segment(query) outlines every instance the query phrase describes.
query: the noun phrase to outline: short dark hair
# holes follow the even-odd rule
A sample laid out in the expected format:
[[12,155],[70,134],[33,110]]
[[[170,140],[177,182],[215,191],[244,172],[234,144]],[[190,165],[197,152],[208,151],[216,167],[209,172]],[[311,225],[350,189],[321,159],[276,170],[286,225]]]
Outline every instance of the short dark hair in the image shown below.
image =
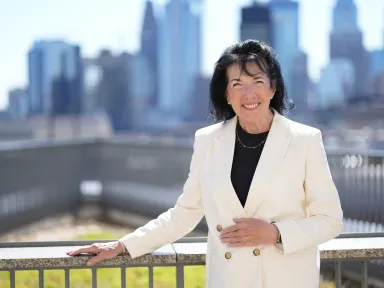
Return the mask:
[[274,50],[268,45],[261,41],[251,40],[247,40],[243,42],[238,42],[228,47],[224,52],[216,63],[210,85],[210,97],[211,115],[215,122],[226,121],[234,117],[235,113],[232,107],[228,103],[226,96],[226,92],[228,81],[227,68],[236,62],[240,65],[242,73],[252,76],[246,68],[246,63],[253,62],[259,66],[262,71],[266,74],[270,81],[271,85],[275,85],[276,90],[274,96],[271,101],[270,106],[276,110],[280,114],[285,114],[294,107],[293,101],[288,98],[279,63],[276,58]]

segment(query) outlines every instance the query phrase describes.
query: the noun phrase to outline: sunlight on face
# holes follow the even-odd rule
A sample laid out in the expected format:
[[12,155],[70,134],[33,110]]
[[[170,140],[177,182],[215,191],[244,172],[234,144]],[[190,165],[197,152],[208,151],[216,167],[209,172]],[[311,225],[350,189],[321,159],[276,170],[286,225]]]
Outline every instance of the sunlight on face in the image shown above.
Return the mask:
[[275,92],[275,88],[271,87],[271,84],[267,75],[262,71],[258,65],[252,62],[246,64],[246,69],[250,75],[248,75],[244,70],[242,73],[240,64],[232,64],[227,70],[228,81],[227,90],[227,99],[238,117],[245,120],[255,117],[255,115],[267,115],[264,113],[269,113],[269,109],[270,101]]

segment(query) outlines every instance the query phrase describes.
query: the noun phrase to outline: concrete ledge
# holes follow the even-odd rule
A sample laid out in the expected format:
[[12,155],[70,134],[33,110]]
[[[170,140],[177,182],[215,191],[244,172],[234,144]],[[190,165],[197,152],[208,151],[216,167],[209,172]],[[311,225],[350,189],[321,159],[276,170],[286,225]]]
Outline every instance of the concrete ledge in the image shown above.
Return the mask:
[[[82,268],[87,267],[86,263],[91,257],[90,255],[72,256],[66,255],[66,252],[72,250],[83,247],[81,246],[58,246],[56,247],[33,247],[11,248],[0,248],[0,270],[15,269],[19,269],[42,268],[46,269],[51,268]],[[169,244],[159,249],[152,253],[133,259],[128,256],[119,256],[112,259],[103,261],[100,265],[104,267],[123,266],[146,266],[150,264],[153,265],[175,265],[176,261],[176,254],[171,244]]]
[[[45,248],[40,245],[38,247],[11,247],[18,245],[10,245],[7,248],[7,243],[2,243],[0,250],[0,270],[41,268],[45,269],[54,268],[85,268],[88,260],[92,256],[86,255],[71,257],[66,255],[67,251],[75,249],[82,246],[60,246],[59,242],[57,246],[52,246],[56,243],[50,243]],[[119,256],[113,259],[107,260],[100,263],[96,267],[137,266],[146,266],[150,265],[159,266],[165,265],[169,266],[173,266],[177,264],[194,265],[205,265],[206,242],[201,243],[175,243],[167,245],[149,254],[133,259],[128,256]],[[369,259],[373,260],[378,259],[384,259],[384,237],[378,237],[374,238],[358,238],[336,239],[330,241],[319,246],[322,260],[348,260]]]
[[369,237],[365,238],[346,238],[334,239],[330,241],[319,246],[321,253],[321,259],[349,259],[372,258],[380,258],[384,259],[384,237],[374,237],[370,238]]

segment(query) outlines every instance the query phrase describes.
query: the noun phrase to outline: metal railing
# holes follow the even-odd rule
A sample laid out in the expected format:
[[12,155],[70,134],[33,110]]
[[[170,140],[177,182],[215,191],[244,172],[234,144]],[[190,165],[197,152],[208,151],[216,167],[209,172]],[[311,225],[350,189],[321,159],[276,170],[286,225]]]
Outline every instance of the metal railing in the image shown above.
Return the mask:
[[[80,185],[83,181],[94,180],[101,182],[102,192],[98,204],[101,210],[115,209],[141,214],[145,216],[154,217],[174,205],[176,198],[180,195],[182,186],[188,174],[190,158],[192,153],[191,142],[182,143],[141,138],[142,139],[114,139],[101,141],[27,144],[10,147],[0,147],[0,233],[22,226],[40,219],[64,212],[76,211],[82,204]],[[384,225],[384,211],[382,207],[384,200],[384,153],[377,151],[368,151],[361,153],[354,151],[328,151],[328,155],[331,171],[339,192],[345,217]],[[69,269],[85,268],[85,262],[75,264],[69,260],[61,257],[52,259],[51,266],[38,266],[36,260],[32,266],[26,268],[40,269],[39,284],[44,278],[44,270],[59,267],[63,268],[65,272],[65,279],[69,279]],[[347,267],[349,272],[357,271],[355,265],[345,264],[344,259],[331,258],[335,262],[336,272],[342,271],[342,267]],[[377,256],[358,259],[363,262],[363,272],[368,269],[376,272],[379,262],[367,261]],[[175,266],[179,280],[182,274],[184,263],[172,262],[171,266]],[[148,265],[150,271],[158,264],[163,266],[161,258],[155,258],[155,264]],[[145,266],[151,258],[145,257],[134,265]],[[15,278],[14,271],[22,267],[9,268],[11,280]],[[132,263],[125,259],[129,265],[124,265],[120,263],[118,267],[132,267]],[[0,252],[0,264],[9,263],[7,259],[1,259],[2,255]],[[24,256],[18,263],[28,262],[28,257]],[[336,273],[337,283],[341,282],[340,273]],[[323,258],[322,263],[325,268],[329,260]],[[366,277],[363,273],[362,281],[366,284]],[[153,279],[153,271],[149,273],[149,278]],[[174,258],[182,259],[181,254]],[[40,245],[52,245],[44,242]],[[77,241],[69,245],[78,245]],[[8,242],[4,245],[14,245]],[[96,274],[92,274],[92,280]]]
[[376,223],[380,223],[384,224],[384,212],[382,208],[384,201],[384,151],[368,151],[364,153],[360,153],[357,151],[344,151],[344,154],[340,151],[335,152],[328,151],[329,163],[332,175],[339,192],[345,217],[355,219]]
[[[88,267],[86,263],[90,256],[68,257],[65,252],[76,247],[90,244],[95,242],[85,241],[18,243],[0,243],[0,271],[5,271],[9,273],[8,277],[0,278],[0,283],[5,287],[16,288],[16,271],[29,270],[38,270],[37,279],[35,287],[45,288],[45,273],[51,270],[64,270],[64,287],[69,288],[72,270],[87,269],[91,271],[91,279],[92,287],[113,287],[110,282],[98,285],[98,270],[102,268],[119,268],[120,272],[118,287],[127,287],[128,282],[126,276],[126,269],[133,267],[146,267],[148,271],[147,278],[148,286],[152,288],[156,280],[154,273],[154,267],[175,267],[177,271],[174,275],[177,288],[185,288],[185,273],[184,268],[190,266],[205,265],[206,238],[186,238],[161,248],[152,253],[133,259],[128,256],[118,256],[114,259],[106,260],[92,267]],[[382,270],[374,271],[377,265],[377,261],[383,261],[384,257],[384,234],[351,234],[343,235],[320,246],[321,266],[334,271],[333,281],[338,288],[347,282],[343,280],[345,276],[344,265],[350,266],[350,262],[361,263],[360,267],[352,264],[352,267],[360,269],[354,276],[356,281],[362,288],[379,287],[384,284],[379,280],[375,280],[375,276],[383,276]],[[205,286],[203,278],[198,285]],[[184,252],[186,251],[194,251],[192,255]],[[372,276],[368,273],[372,271],[377,274]],[[351,273],[348,272],[348,279],[351,279]],[[71,288],[84,287],[73,285]],[[348,271],[352,271],[349,266]]]

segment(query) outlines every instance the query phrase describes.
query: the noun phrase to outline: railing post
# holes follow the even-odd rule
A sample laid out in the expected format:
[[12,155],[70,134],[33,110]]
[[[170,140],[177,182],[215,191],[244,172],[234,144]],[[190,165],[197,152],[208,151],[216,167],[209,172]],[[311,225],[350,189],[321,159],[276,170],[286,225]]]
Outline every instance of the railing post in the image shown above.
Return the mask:
[[39,281],[39,288],[44,288],[44,269],[38,269]]
[[361,287],[364,288],[368,288],[368,261],[366,260],[364,260],[362,264],[362,283]]
[[15,274],[15,270],[11,269],[10,272],[10,288],[14,288],[16,287]]
[[335,267],[335,278],[336,288],[342,288],[342,281],[341,262],[340,260],[336,260]]
[[91,268],[92,274],[92,288],[97,288],[97,268],[93,268],[95,267]]
[[154,268],[153,266],[149,266],[148,268],[149,280],[149,288],[153,288],[154,286],[154,281],[153,272]]
[[69,288],[70,286],[70,272],[68,268],[67,268],[63,271],[65,271],[65,288]]
[[184,265],[182,264],[177,264],[176,267],[176,275],[177,279],[176,286],[178,288],[184,288]]

